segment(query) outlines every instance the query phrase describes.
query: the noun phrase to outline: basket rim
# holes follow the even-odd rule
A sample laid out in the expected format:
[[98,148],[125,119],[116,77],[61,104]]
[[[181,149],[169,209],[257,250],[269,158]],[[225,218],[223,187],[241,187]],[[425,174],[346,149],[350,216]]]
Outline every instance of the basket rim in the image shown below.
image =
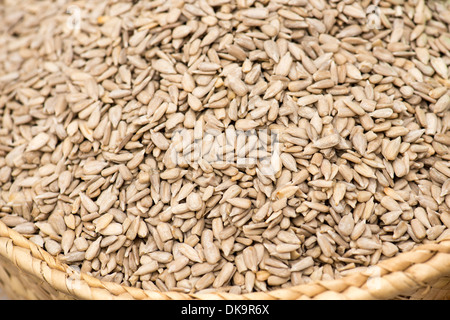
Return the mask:
[[51,287],[76,299],[98,300],[115,299],[122,299],[181,300],[259,300],[334,299],[343,300],[347,299],[356,300],[392,299],[397,296],[410,293],[428,285],[443,276],[450,275],[450,235],[446,235],[441,239],[420,245],[407,252],[401,253],[391,258],[379,261],[376,265],[371,266],[365,271],[351,273],[338,279],[326,280],[319,280],[286,288],[276,289],[265,292],[256,292],[241,294],[234,294],[217,291],[209,293],[187,293],[175,291],[159,292],[124,285],[99,279],[85,273],[76,271],[71,267],[50,254],[21,234],[7,226],[0,220],[0,255],[7,259],[22,271],[27,272],[50,285]]

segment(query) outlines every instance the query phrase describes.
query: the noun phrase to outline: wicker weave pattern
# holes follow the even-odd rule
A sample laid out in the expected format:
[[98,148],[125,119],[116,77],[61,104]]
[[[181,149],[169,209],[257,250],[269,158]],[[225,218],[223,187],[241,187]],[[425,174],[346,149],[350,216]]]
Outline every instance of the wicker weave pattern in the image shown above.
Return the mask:
[[70,267],[62,263],[20,234],[0,222],[0,285],[9,297],[15,299],[88,299],[92,300],[105,299],[154,299],[175,300],[198,299],[204,300],[215,299],[258,299],[262,300],[281,299],[285,300],[302,299],[391,299],[398,298],[421,299],[450,299],[450,237],[435,243],[425,244],[411,251],[380,262],[373,270],[377,272],[355,273],[340,279],[329,281],[320,281],[309,284],[271,291],[237,295],[222,293],[200,294],[185,294],[177,292],[154,292],[102,281],[85,274],[74,273]]

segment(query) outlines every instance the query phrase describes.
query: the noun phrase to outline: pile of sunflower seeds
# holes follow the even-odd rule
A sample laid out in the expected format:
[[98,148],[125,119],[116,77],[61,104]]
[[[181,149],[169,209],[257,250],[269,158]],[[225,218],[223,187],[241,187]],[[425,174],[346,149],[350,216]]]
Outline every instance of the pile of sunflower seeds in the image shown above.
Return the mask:
[[148,290],[192,292],[226,291],[239,294],[285,288],[317,280],[335,279],[371,267],[379,261],[450,235],[450,7],[446,1],[404,0],[246,0],[64,1],[4,0],[0,7],[0,220],[75,269],[101,279]]

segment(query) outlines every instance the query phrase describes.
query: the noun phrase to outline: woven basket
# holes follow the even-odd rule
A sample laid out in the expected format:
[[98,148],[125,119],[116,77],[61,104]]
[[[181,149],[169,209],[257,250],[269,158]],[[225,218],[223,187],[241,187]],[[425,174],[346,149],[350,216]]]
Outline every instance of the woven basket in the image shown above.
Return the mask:
[[60,262],[44,250],[4,224],[0,221],[0,286],[11,299],[47,300],[52,299],[85,299],[94,300],[117,299],[130,299],[134,300],[149,299],[178,300],[198,299],[202,300],[223,299],[227,300],[248,299],[268,300],[277,299],[283,300],[306,299],[362,299],[367,300],[384,299],[405,299],[438,300],[450,299],[450,237],[431,243],[424,244],[410,251],[380,262],[369,270],[373,272],[354,273],[337,280],[320,281],[279,290],[238,295],[223,293],[199,294],[188,294],[177,292],[157,292],[119,285],[115,283],[102,281],[86,274],[75,273],[68,265]]

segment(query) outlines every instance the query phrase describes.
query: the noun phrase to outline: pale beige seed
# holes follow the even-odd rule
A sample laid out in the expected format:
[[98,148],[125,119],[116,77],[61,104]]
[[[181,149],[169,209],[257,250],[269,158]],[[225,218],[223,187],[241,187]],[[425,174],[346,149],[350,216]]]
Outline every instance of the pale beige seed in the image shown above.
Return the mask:
[[223,195],[219,203],[223,203],[227,201],[229,199],[237,197],[242,191],[242,187],[241,189],[238,185],[233,185],[228,188],[228,189],[224,191]]
[[106,213],[102,215],[99,218],[94,220],[93,223],[95,226],[95,231],[98,232],[106,227],[113,221],[114,217],[114,215],[110,213]]
[[360,237],[357,241],[356,239],[356,244],[359,248],[363,249],[374,250],[379,249],[383,246],[382,245],[373,239],[368,238],[364,237]]
[[154,144],[160,149],[164,151],[169,149],[170,145],[170,143],[166,137],[160,132],[155,132],[151,134],[151,139]]
[[271,206],[270,202],[266,202],[265,204],[258,209],[256,211],[253,216],[254,221],[256,222],[260,222],[264,220],[266,218],[270,211]]
[[171,262],[168,265],[168,270],[167,268],[168,273],[174,273],[179,271],[186,267],[190,260],[186,257],[184,255],[180,255]]
[[368,114],[372,117],[375,118],[388,118],[393,115],[393,110],[390,108],[381,108],[383,109],[378,109]]
[[333,194],[333,199],[335,204],[337,205],[344,197],[345,196],[347,187],[346,187],[345,183],[341,182],[337,182],[334,187]]
[[[144,158],[145,152],[145,150],[141,150],[135,153],[134,152],[133,158],[129,161],[127,162],[126,167],[130,170],[132,170],[136,168],[140,165]],[[120,168],[119,166],[119,170],[120,172]]]
[[123,226],[119,223],[111,222],[108,226],[103,229],[99,231],[99,233],[105,236],[114,236],[121,235],[123,231]]
[[301,271],[309,268],[313,266],[314,265],[314,261],[312,257],[311,256],[307,256],[307,257],[302,258],[297,261],[293,263],[290,269],[292,272],[297,271]]
[[398,225],[395,228],[393,234],[393,239],[396,240],[398,239],[406,233],[408,229],[408,224],[404,221],[400,221]]
[[231,262],[227,262],[222,268],[216,278],[213,284],[213,288],[218,288],[222,286],[228,282],[231,278],[233,274],[235,271],[235,267]]
[[445,210],[442,214],[441,212],[440,219],[444,225],[448,228],[450,224],[450,212],[445,212]]
[[156,71],[167,74],[175,74],[176,72],[172,64],[168,61],[164,59],[159,59],[152,62],[152,66]]
[[250,113],[252,120],[254,120],[259,119],[268,114],[270,107],[269,103],[268,105],[267,103],[266,105],[259,107],[251,112]]
[[276,246],[276,251],[279,253],[288,253],[299,249],[301,245],[297,244],[281,243]]
[[448,68],[446,64],[442,58],[438,57],[431,57],[430,61],[432,66],[438,75],[444,79],[448,79]]
[[180,39],[184,38],[192,32],[192,27],[188,25],[182,25],[173,29],[172,33],[172,37],[175,39]]
[[12,168],[8,167],[10,166],[5,166],[1,168],[0,169],[0,181],[1,183],[5,183],[11,178]]
[[361,132],[358,132],[353,136],[352,141],[353,145],[360,155],[365,155],[366,149],[367,151],[367,146],[368,144],[366,136]]
[[126,89],[118,89],[111,91],[108,96],[112,99],[118,99],[126,97],[130,95],[131,95],[131,91]]
[[171,253],[163,251],[153,251],[155,252],[150,252],[149,255],[152,259],[159,263],[169,263],[173,260],[173,256]]
[[[186,203],[182,203],[171,207],[171,212],[174,214],[183,214],[189,211],[189,209]],[[169,192],[168,186],[166,183],[167,189],[166,193],[168,194]]]
[[241,96],[245,96],[248,92],[248,88],[246,84],[239,78],[235,76],[230,75],[228,78],[228,83],[230,88],[236,95]]
[[243,256],[246,267],[256,273],[258,261],[256,249],[252,246],[252,247],[245,248],[243,251]]
[[320,233],[316,233],[317,241],[322,252],[326,257],[330,257],[333,255],[334,251],[331,244],[328,240],[327,237]]
[[444,94],[439,98],[435,104],[434,109],[433,107],[433,112],[437,113],[444,112],[450,108],[450,95],[448,94]]
[[378,63],[380,64],[375,64],[373,67],[373,71],[377,74],[388,77],[388,76],[392,76],[394,77],[398,76],[398,74],[393,67],[388,64],[384,63]]
[[247,131],[255,128],[258,126],[258,122],[248,119],[240,119],[236,122],[235,126],[236,130],[238,130]]
[[[299,188],[298,186],[287,186],[280,188],[276,193],[279,203],[283,203],[283,207],[284,205],[284,199],[290,198],[295,195]],[[274,208],[275,206],[275,202],[272,206],[272,208],[276,211]]]
[[340,134],[332,134],[321,138],[313,142],[314,147],[321,149],[325,149],[333,147],[339,144],[339,143],[341,139],[339,135]]
[[121,248],[127,239],[126,236],[122,235],[119,235],[117,238],[117,240],[107,248],[106,253],[107,254],[112,253],[110,252],[115,252]]
[[445,87],[441,86],[441,87],[434,88],[429,92],[429,96],[434,99],[438,99],[442,97],[447,91]]
[[343,8],[343,13],[348,16],[359,19],[363,19],[366,18],[366,14],[362,8],[357,5],[345,5]]
[[98,212],[99,208],[95,202],[90,198],[83,193],[80,193],[81,202],[83,206],[89,213]]
[[426,228],[430,228],[432,227],[428,218],[428,214],[426,212],[424,208],[419,207],[414,210],[414,217],[422,223]]
[[394,243],[388,242],[383,242],[382,247],[382,254],[387,257],[392,257],[396,255],[399,251],[399,249]]
[[324,188],[332,188],[334,184],[334,182],[333,181],[329,181],[321,179],[317,180],[315,180],[308,182],[308,186],[309,185],[313,187]]
[[64,254],[67,254],[72,247],[74,243],[75,237],[75,233],[73,230],[69,229],[68,229],[62,234],[61,243],[61,249],[62,249]]
[[247,17],[255,19],[264,19],[268,18],[269,14],[269,10],[268,9],[263,7],[258,7],[260,8],[250,8],[242,11],[242,14]]
[[288,76],[289,72],[290,72],[293,61],[292,57],[290,53],[291,52],[288,52],[282,56],[275,70],[275,74],[282,76]]
[[51,239],[47,239],[46,241],[45,239],[44,245],[47,252],[54,256],[57,256],[60,252],[61,251],[61,247],[60,243],[56,241]]
[[167,130],[171,130],[173,129],[179,124],[183,122],[185,118],[184,114],[180,113],[177,113],[170,115],[166,121],[166,128]]
[[0,82],[9,82],[14,80],[18,78],[19,78],[20,75],[19,72],[12,72],[5,74],[0,77]]
[[350,63],[349,63],[345,65],[347,77],[357,80],[361,80],[362,78],[362,76],[360,70],[354,65]]
[[121,176],[125,181],[129,181],[133,179],[133,176],[130,170],[125,165],[121,164],[120,166],[119,164],[119,172]]
[[280,59],[280,56],[279,49],[275,41],[271,40],[266,40],[268,41],[264,41],[264,49],[268,56],[276,62],[274,63],[278,63]]
[[388,196],[386,196],[381,199],[380,204],[387,209],[391,211],[402,211],[400,206],[397,202],[397,201],[392,198]]
[[344,99],[343,101],[347,107],[348,107],[355,113],[360,116],[364,115],[366,112],[358,103],[352,100],[348,99]]
[[331,79],[323,79],[325,80],[320,80],[312,84],[311,87],[313,89],[326,89],[333,88],[335,84],[333,80]]
[[193,248],[187,244],[183,243],[181,243],[178,247],[178,249],[181,253],[192,261],[201,263],[202,261],[202,260],[197,251]]
[[425,133],[425,129],[419,129],[417,130],[412,130],[407,133],[402,139],[405,142],[410,143],[415,142]]
[[396,159],[398,154],[400,150],[401,142],[401,137],[397,137],[396,139],[390,140],[382,150],[382,152],[384,156],[387,160],[391,160],[391,161]]
[[20,216],[14,215],[6,215],[0,219],[3,223],[9,227],[14,227],[23,223],[26,223],[27,221],[26,219]]
[[160,239],[164,242],[170,240],[174,237],[173,236],[170,225],[167,223],[161,223],[156,226],[156,231],[157,229]]
[[296,172],[298,171],[297,166],[297,164],[294,157],[290,154],[286,153],[282,153],[280,156],[281,160],[283,164],[287,169],[291,171]]
[[422,239],[426,237],[426,230],[422,223],[417,219],[412,219],[410,223],[412,230],[413,231],[415,236],[419,239]]
[[192,93],[196,86],[195,81],[192,76],[192,75],[187,72],[185,72],[182,77],[181,82],[183,90],[184,90],[187,92]]
[[441,172],[448,177],[450,177],[450,167],[446,165],[446,163],[442,161],[436,161],[434,165],[434,168]]
[[252,205],[251,200],[244,198],[230,198],[232,199],[227,199],[227,202],[231,204],[233,206],[244,209],[249,209],[251,206]]
[[427,239],[432,241],[437,239],[443,232],[446,228],[446,226],[441,225],[437,225],[430,228],[426,230]]
[[378,46],[373,49],[373,56],[382,61],[384,61],[391,64],[395,61],[395,57],[394,56],[388,49],[382,47],[378,47]]
[[338,226],[339,230],[342,234],[346,236],[350,236],[352,233],[353,229],[355,225],[354,219],[351,214],[346,214],[345,216],[340,219]]
[[74,252],[69,252],[69,253],[65,255],[60,258],[63,262],[70,264],[77,262],[83,261],[84,259],[85,254],[84,252],[76,251],[72,251]]
[[282,91],[285,86],[285,84],[281,81],[277,80],[272,83],[270,83],[263,97],[265,99],[269,99],[275,96]]
[[380,219],[385,225],[389,225],[394,223],[399,218],[402,213],[402,211],[389,211],[381,216]]
[[201,196],[197,193],[192,193],[187,196],[186,201],[188,208],[193,211],[198,211],[202,208],[203,204],[201,198]]
[[209,287],[214,283],[215,279],[215,277],[213,273],[209,272],[210,273],[205,274],[195,283],[195,287],[197,290],[201,290]]
[[288,280],[290,278],[286,277],[283,277],[272,275],[268,277],[267,282],[270,286],[279,286],[285,284]]
[[278,233],[277,237],[282,241],[286,243],[295,244],[300,244],[301,241],[300,240],[293,232],[290,232],[282,230]]
[[41,132],[32,139],[28,144],[26,151],[34,151],[39,150],[43,147],[48,143],[50,139],[50,135],[44,132]]
[[[72,174],[71,172],[66,170],[61,173],[60,174],[58,178],[58,185],[61,193],[64,193],[70,185],[72,181]],[[1,171],[0,174],[1,176]]]
[[179,177],[181,173],[181,169],[177,168],[171,168],[173,169],[164,170],[166,171],[162,172],[161,171],[160,178],[166,180],[170,180],[175,179]]
[[436,114],[432,113],[427,113],[426,116],[426,129],[425,133],[429,135],[434,135],[437,131],[438,124],[438,120]]
[[200,47],[204,47],[209,45],[216,41],[220,34],[220,31],[218,27],[212,27],[203,39],[200,44]]
[[304,19],[302,16],[290,10],[282,9],[281,8],[278,12],[278,13],[280,16],[285,18],[289,20],[294,20],[303,21]]
[[326,205],[316,202],[305,201],[304,204],[310,208],[319,212],[324,212],[324,213],[329,211],[329,207]]
[[369,178],[376,178],[374,169],[373,169],[368,165],[366,163],[362,163],[360,164],[355,164],[354,166],[354,170],[362,176]]
[[241,61],[245,61],[247,59],[247,55],[246,51],[241,48],[241,47],[237,45],[229,44],[230,45],[226,45],[226,49],[229,54]]
[[362,235],[366,228],[366,221],[364,220],[362,220],[357,223],[356,223],[350,236],[350,237],[352,240],[356,240]]
[[92,242],[87,250],[86,249],[85,255],[85,259],[88,260],[93,260],[100,252],[100,243],[103,238],[102,237],[98,237],[95,241]]
[[83,169],[84,174],[89,175],[96,175],[100,173],[104,168],[108,166],[108,163],[104,161],[93,160],[91,161],[84,162]]
[[438,210],[438,206],[436,202],[431,196],[423,195],[419,195],[417,198],[418,202],[419,200],[420,205],[426,208],[429,208],[433,210]]
[[88,242],[85,238],[79,237],[78,237],[74,240],[74,244],[77,250],[81,251],[85,251],[89,247],[89,243]]
[[221,67],[221,65],[216,63],[208,62],[203,62],[199,64],[198,68],[199,70],[208,72],[209,71],[215,71],[220,69]]
[[203,234],[202,232],[201,242],[204,250],[204,254],[205,258],[208,263],[213,264],[217,263],[220,259],[220,252],[218,247],[214,244],[213,239],[213,234],[211,230],[204,230]]
[[140,276],[152,273],[158,270],[158,262],[156,261],[152,261],[150,262],[145,264],[139,267],[133,275]]
[[385,194],[393,199],[397,201],[404,202],[405,202],[405,199],[398,193],[393,189],[388,187],[385,187],[384,190]]
[[257,277],[254,272],[248,271],[245,274],[244,284],[247,291],[248,292],[252,292],[255,284],[255,281]]

